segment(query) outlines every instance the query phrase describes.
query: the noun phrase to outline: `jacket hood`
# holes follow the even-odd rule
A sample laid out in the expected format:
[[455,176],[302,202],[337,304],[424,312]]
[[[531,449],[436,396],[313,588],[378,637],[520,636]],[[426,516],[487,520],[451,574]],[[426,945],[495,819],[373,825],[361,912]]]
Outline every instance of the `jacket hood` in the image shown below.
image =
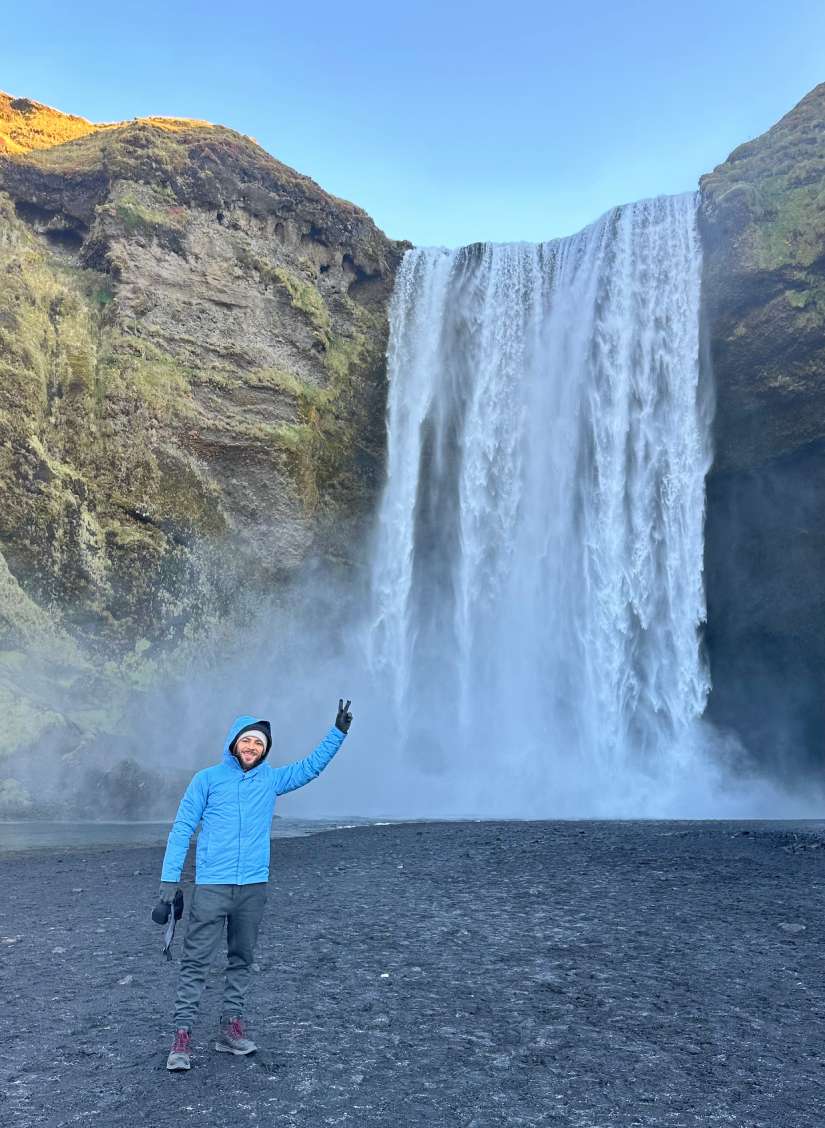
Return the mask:
[[233,752],[231,747],[236,739],[245,729],[259,727],[269,738],[268,744],[262,757],[251,771],[255,770],[267,758],[272,744],[271,737],[270,722],[253,715],[242,715],[235,718],[228,732],[223,749],[223,760],[228,763],[240,764]]

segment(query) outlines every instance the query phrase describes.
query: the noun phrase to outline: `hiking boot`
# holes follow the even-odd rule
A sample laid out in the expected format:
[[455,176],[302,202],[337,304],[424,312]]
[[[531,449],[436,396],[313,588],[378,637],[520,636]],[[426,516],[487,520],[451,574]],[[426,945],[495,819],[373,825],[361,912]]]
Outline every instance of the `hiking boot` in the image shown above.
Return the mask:
[[167,1060],[167,1070],[172,1071],[190,1070],[190,1056],[191,1036],[188,1028],[180,1028],[176,1030],[175,1039]]
[[243,1022],[240,1017],[221,1019],[220,1031],[215,1044],[216,1051],[231,1053],[237,1055],[244,1055],[257,1051],[257,1046],[246,1034]]

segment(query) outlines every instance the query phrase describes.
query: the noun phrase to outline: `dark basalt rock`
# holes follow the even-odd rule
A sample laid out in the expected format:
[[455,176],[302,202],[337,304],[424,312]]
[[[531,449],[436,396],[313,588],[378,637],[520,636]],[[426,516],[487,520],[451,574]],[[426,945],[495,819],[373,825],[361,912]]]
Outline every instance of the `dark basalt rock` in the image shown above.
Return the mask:
[[708,486],[706,569],[708,605],[707,641],[713,681],[710,716],[741,735],[751,755],[780,775],[822,768],[825,740],[825,83],[816,88],[766,134],[737,148],[727,161],[701,180],[702,204],[700,218],[705,255],[703,295],[717,398],[714,440],[716,455]]

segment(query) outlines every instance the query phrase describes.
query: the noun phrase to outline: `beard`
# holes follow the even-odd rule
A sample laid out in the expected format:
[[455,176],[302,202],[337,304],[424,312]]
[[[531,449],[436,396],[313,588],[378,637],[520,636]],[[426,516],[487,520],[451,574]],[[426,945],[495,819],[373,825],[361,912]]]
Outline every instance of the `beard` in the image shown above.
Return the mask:
[[257,766],[261,762],[264,757],[263,753],[258,754],[252,759],[242,757],[238,752],[233,753],[244,771],[248,771]]

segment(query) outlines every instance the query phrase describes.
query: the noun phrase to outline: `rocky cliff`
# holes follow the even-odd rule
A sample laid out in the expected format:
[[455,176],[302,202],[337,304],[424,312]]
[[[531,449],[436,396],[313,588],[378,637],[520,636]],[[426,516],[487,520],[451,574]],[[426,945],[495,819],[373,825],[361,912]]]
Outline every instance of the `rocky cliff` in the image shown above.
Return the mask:
[[361,519],[371,508],[382,460],[387,303],[404,246],[387,239],[364,212],[275,160],[247,136],[204,122],[153,118],[100,126],[0,93],[0,643],[0,748],[12,754],[25,734],[52,733],[60,746],[82,743],[114,720],[124,693],[157,675],[158,662],[207,635],[232,612],[237,592],[271,592],[309,558],[348,564]]
[[713,680],[710,716],[740,733],[751,753],[780,773],[822,764],[825,739],[825,83],[816,88],[766,134],[737,148],[723,164],[701,180],[705,315],[717,395],[714,467],[708,485],[706,572],[708,603],[707,641]]

